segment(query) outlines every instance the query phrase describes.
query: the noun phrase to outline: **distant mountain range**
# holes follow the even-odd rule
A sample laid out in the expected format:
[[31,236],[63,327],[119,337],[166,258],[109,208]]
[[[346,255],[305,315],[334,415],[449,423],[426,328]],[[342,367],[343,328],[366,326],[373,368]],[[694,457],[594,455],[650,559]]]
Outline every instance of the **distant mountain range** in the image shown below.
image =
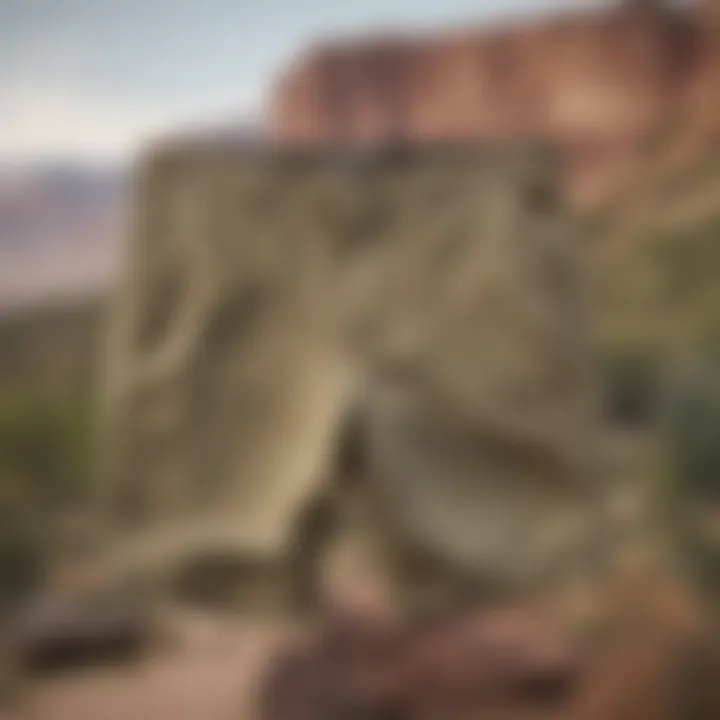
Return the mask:
[[0,309],[92,293],[107,288],[118,267],[128,195],[128,180],[125,172],[118,169],[98,168],[66,163],[50,163],[45,165],[17,166],[0,166]]
[[[13,308],[46,303],[55,300],[65,301],[105,292],[116,277],[126,236],[125,225],[128,214],[130,190],[130,173],[126,168],[94,166],[70,162],[55,162],[15,165],[0,163],[0,312]],[[201,145],[244,146],[258,142],[261,134],[257,125],[236,119],[223,124],[209,124],[205,127],[181,128],[161,141],[171,143],[192,143]]]

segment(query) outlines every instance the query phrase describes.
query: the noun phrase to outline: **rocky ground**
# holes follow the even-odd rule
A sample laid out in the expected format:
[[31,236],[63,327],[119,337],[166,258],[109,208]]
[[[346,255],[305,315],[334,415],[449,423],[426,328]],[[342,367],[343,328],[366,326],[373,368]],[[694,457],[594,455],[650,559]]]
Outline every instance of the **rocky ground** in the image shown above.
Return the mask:
[[93,669],[36,681],[24,688],[14,708],[0,709],[0,720],[204,720],[239,720],[250,715],[257,674],[277,641],[288,630],[277,622],[230,619],[184,617],[178,621],[182,631],[181,639],[170,647],[159,648],[146,660],[131,667]]

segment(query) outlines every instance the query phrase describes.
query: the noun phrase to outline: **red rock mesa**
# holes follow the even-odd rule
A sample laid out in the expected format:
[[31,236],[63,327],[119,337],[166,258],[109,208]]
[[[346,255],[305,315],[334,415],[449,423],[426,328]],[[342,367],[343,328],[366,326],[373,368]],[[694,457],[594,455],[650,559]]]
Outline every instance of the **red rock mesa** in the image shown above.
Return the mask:
[[720,1],[706,0],[682,7],[657,0],[633,0],[609,9],[560,14],[548,18],[428,36],[381,36],[319,44],[297,59],[279,82],[271,102],[271,134],[278,142],[299,145],[328,144],[365,148],[401,142],[417,142],[508,139],[541,136],[557,140],[568,152],[572,185],[581,190],[587,179],[611,181],[633,160],[641,144],[682,127],[685,135],[708,137],[720,129]]

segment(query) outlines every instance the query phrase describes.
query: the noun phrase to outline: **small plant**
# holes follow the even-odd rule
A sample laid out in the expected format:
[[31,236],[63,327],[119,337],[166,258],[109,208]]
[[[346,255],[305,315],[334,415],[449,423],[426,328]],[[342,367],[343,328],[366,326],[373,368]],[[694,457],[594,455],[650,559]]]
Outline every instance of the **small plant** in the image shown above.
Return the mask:
[[657,259],[663,280],[664,293],[669,303],[686,302],[713,287],[720,270],[720,217],[714,217],[695,227],[679,233],[667,233],[657,244]]
[[[91,422],[89,404],[83,397],[17,391],[3,395],[0,405],[0,494],[14,493],[22,495],[39,511],[51,509],[78,497],[86,487],[89,468],[91,445]],[[21,488],[7,487],[14,482],[22,484]]]
[[27,389],[16,389],[4,392],[0,400],[0,608],[20,601],[35,590],[41,578],[44,565],[53,548],[62,513],[87,494],[89,487],[90,456],[92,442],[89,403],[77,393],[67,394],[38,393]]
[[607,417],[617,425],[634,427],[646,424],[656,416],[659,391],[659,374],[660,366],[658,354],[649,349],[633,348],[617,348],[605,352],[600,361],[600,371],[605,412]]
[[668,519],[678,542],[683,559],[693,572],[713,591],[720,591],[720,533],[717,528],[720,515],[720,362],[707,360],[686,368],[672,379],[665,399],[663,417],[663,434],[669,462],[666,493]]
[[41,581],[47,556],[48,542],[43,536],[34,519],[30,516],[18,513],[17,508],[7,506],[0,508],[0,614],[20,603],[36,591]]

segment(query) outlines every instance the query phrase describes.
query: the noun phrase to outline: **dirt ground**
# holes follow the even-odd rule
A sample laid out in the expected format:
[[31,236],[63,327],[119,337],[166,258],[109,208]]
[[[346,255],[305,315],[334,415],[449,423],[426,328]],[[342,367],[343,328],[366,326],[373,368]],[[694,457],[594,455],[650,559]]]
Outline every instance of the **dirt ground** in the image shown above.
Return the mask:
[[170,646],[157,649],[145,660],[131,667],[93,669],[34,682],[25,688],[14,709],[0,710],[0,720],[242,720],[252,717],[252,705],[258,674],[278,641],[293,629],[273,620],[246,620],[199,617],[182,617],[179,639]]

